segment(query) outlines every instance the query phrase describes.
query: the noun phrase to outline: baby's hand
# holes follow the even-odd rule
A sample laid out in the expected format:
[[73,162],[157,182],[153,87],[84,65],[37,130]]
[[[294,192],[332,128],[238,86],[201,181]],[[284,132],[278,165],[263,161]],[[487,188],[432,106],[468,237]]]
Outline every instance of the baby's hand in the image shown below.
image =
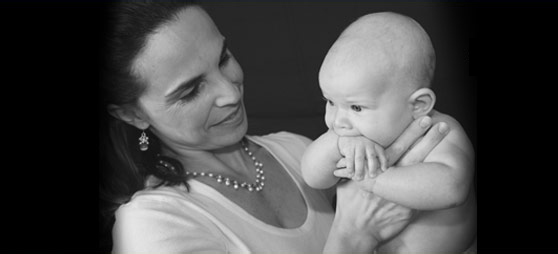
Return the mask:
[[380,173],[379,168],[383,173],[387,168],[387,160],[382,147],[374,142],[362,136],[357,136],[355,137],[339,137],[338,142],[338,147],[341,154],[344,158],[339,161],[337,168],[344,166],[347,168],[334,171],[334,175],[338,177],[344,177],[351,178],[358,181],[364,179],[364,174],[368,171],[370,177],[374,178]]

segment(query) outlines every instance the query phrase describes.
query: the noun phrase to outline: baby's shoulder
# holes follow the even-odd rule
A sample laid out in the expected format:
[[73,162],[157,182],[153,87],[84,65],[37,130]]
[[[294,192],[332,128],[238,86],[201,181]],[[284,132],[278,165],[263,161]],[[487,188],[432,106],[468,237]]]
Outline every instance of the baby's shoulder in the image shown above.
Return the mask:
[[431,115],[433,121],[433,125],[440,122],[443,122],[447,124],[450,130],[447,136],[441,141],[443,142],[452,143],[460,147],[466,151],[472,151],[472,146],[467,134],[461,124],[453,117],[447,114],[445,114],[435,110],[434,109]]
[[466,134],[461,124],[453,117],[447,114],[445,114],[435,110],[434,109],[430,115],[434,124],[441,122],[447,123],[450,129],[450,134],[455,135],[466,135]]
[[461,127],[460,123],[453,117],[447,114],[440,112],[436,110],[432,110],[431,114],[430,115],[433,120],[433,123],[443,122],[447,123],[450,127],[453,126],[457,126]]

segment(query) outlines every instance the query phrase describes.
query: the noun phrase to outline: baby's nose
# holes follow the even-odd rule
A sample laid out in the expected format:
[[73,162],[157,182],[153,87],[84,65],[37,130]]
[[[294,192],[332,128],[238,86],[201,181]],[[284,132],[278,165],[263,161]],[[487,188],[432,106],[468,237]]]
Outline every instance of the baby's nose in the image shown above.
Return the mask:
[[346,116],[345,113],[340,110],[339,109],[336,113],[336,115],[334,121],[334,128],[339,131],[348,130],[352,129],[352,125],[349,120]]

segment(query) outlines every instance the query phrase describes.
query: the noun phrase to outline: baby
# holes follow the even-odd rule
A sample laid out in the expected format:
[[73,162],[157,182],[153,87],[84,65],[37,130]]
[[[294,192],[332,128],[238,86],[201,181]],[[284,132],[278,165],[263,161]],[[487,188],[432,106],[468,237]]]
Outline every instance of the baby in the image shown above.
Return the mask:
[[[456,120],[433,109],[436,98],[434,92],[429,88],[435,70],[435,53],[429,37],[420,25],[409,17],[393,13],[376,13],[363,16],[346,28],[328,52],[320,69],[319,81],[326,103],[325,121],[329,130],[313,142],[305,152],[301,164],[304,179],[312,188],[328,188],[336,184],[342,176],[358,180],[362,188],[385,199],[419,211],[410,224],[397,236],[382,244],[377,251],[391,253],[459,253],[465,251],[473,244],[476,249],[476,201],[471,184],[475,166],[473,148],[464,130]],[[401,165],[404,157],[398,162],[388,161],[383,149],[391,144],[413,120],[428,115],[434,123],[441,122],[440,128],[450,129],[448,135],[419,163]]]

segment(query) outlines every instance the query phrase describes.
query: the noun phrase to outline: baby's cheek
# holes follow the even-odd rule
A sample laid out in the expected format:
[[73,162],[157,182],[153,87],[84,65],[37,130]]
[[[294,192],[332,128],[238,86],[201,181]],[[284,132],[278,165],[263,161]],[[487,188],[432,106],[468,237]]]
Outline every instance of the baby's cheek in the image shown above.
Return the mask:
[[380,143],[382,138],[382,134],[380,130],[376,128],[374,124],[369,122],[369,123],[360,124],[355,128],[360,132],[359,134],[375,142]]
[[333,119],[330,113],[326,112],[325,117],[324,115],[324,120],[327,127],[330,129],[332,128],[332,119]]

